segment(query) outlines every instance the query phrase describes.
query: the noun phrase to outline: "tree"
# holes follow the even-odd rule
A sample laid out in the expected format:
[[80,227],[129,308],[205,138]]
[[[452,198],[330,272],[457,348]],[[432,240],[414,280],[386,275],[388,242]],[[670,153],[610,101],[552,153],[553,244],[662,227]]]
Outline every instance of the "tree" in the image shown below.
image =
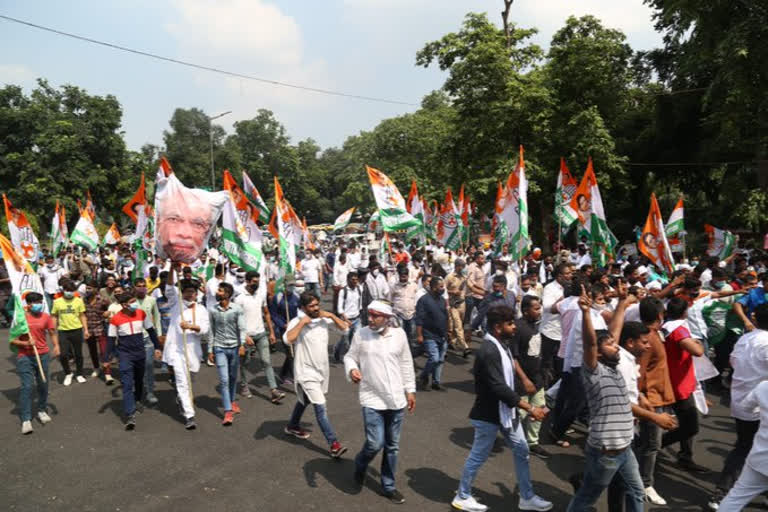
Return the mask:
[[222,176],[221,170],[227,167],[227,161],[221,160],[225,153],[223,148],[226,132],[221,126],[211,123],[207,115],[201,109],[195,108],[188,109],[176,108],[169,122],[170,130],[163,131],[163,136],[166,149],[166,155],[179,179],[188,186],[207,188],[211,188],[211,134],[213,141],[213,149],[215,165],[214,172],[214,183],[216,187],[220,187]]

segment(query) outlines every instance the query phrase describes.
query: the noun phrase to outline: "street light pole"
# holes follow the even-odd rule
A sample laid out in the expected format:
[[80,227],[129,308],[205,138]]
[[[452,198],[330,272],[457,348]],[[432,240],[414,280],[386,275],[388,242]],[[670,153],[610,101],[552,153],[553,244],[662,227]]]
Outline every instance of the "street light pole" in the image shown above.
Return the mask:
[[207,117],[209,124],[209,133],[210,151],[211,173],[211,191],[213,192],[215,189],[214,164],[213,147],[213,142],[212,121],[219,118],[231,113],[231,111],[227,111],[212,117]]

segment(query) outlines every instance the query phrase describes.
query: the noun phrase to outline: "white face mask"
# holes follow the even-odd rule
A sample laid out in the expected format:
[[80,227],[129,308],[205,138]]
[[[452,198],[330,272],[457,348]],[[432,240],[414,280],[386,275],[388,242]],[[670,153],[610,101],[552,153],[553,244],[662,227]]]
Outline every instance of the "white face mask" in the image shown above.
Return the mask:
[[196,302],[194,301],[190,301],[184,300],[184,303],[185,307],[189,308],[196,304]]
[[375,327],[371,325],[369,325],[369,329],[370,328],[372,332],[379,333],[379,334],[383,332],[386,328],[386,325],[379,327]]

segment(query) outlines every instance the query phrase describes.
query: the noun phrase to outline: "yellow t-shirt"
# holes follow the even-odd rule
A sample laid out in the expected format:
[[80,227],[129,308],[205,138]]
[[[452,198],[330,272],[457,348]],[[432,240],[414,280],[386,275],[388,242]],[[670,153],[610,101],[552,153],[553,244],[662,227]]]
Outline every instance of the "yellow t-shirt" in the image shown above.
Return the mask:
[[147,293],[148,295],[152,293],[156,288],[158,288],[161,282],[161,281],[159,277],[153,281],[151,278],[146,278],[145,280],[147,288]]
[[83,301],[80,297],[75,297],[71,299],[66,299],[62,297],[54,300],[51,315],[57,318],[57,328],[61,331],[66,331],[80,329],[83,327],[82,323],[80,319],[80,314],[85,313],[85,306]]

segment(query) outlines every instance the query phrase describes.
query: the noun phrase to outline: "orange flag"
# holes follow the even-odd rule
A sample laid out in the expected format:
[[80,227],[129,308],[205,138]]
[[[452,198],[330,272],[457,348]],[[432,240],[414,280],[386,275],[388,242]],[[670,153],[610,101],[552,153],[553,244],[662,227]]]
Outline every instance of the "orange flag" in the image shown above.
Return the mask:
[[145,188],[145,178],[144,173],[142,173],[139,187],[131,200],[123,206],[122,211],[132,219],[135,223],[138,222],[138,212],[141,205],[146,205]]
[[651,193],[650,208],[647,219],[640,238],[638,242],[638,247],[641,253],[648,257],[650,261],[658,267],[672,273],[674,270],[674,260],[665,233],[663,220],[661,216],[660,209],[655,194]]

